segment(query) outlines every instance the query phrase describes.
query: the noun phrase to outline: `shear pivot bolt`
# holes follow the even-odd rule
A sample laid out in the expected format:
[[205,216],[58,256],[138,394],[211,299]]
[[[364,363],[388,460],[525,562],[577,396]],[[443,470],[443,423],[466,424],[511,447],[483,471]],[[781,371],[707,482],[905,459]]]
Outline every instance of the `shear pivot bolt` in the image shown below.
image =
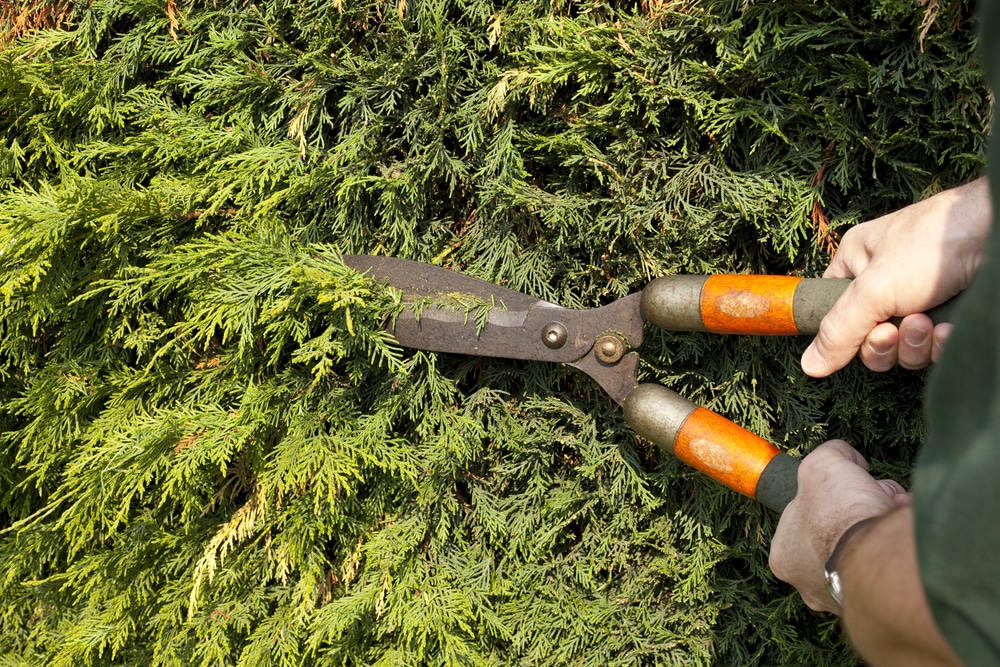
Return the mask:
[[544,344],[549,348],[554,349],[558,349],[564,346],[568,337],[567,329],[561,322],[551,322],[544,326],[542,333],[542,339]]
[[600,361],[610,364],[618,362],[624,356],[625,350],[625,346],[622,340],[618,336],[612,335],[604,335],[599,337],[595,345],[595,351],[596,355]]

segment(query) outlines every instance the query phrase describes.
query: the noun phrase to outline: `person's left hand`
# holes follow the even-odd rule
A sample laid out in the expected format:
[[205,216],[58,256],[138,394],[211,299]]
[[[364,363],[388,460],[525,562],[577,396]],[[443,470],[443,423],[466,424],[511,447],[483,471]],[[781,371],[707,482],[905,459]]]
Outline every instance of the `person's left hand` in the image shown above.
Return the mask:
[[798,590],[807,606],[816,611],[839,612],[824,587],[824,567],[838,541],[845,531],[860,520],[884,514],[895,506],[908,503],[910,497],[899,484],[890,480],[875,480],[868,472],[868,464],[859,452],[844,441],[832,440],[821,445],[802,460],[798,472],[798,490],[796,496],[783,512],[772,540],[769,562],[772,571],[778,578],[791,584]]

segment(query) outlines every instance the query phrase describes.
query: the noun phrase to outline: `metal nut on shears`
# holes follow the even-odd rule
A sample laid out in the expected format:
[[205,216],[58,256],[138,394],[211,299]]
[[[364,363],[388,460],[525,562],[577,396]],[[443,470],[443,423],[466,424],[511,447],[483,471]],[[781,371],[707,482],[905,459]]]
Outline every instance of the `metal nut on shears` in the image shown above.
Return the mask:
[[607,334],[599,337],[595,345],[595,353],[599,360],[605,363],[611,364],[616,363],[624,356],[626,349],[624,342],[616,335]]
[[543,328],[542,335],[542,339],[545,346],[551,349],[558,349],[564,346],[568,337],[566,326],[559,322],[550,322]]

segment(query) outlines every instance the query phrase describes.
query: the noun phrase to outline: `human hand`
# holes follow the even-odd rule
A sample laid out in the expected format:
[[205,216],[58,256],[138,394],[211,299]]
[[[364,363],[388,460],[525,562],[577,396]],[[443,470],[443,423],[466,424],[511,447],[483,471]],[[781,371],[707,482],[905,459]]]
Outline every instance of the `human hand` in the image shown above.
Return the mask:
[[899,484],[891,480],[875,480],[868,472],[868,464],[859,452],[842,440],[832,440],[821,445],[802,460],[798,470],[798,492],[783,512],[772,540],[769,564],[777,578],[794,585],[809,608],[818,611],[840,612],[825,589],[824,567],[838,541],[845,531],[860,520],[884,514],[897,505],[909,504],[911,498]]
[[[967,287],[983,259],[992,219],[992,207],[988,183],[985,178],[942,192],[916,204],[849,229],[824,276],[828,278],[855,278],[822,321],[817,335],[801,357],[803,372],[814,377],[824,377],[846,365],[857,354],[869,369],[886,372],[897,364],[914,370],[936,360],[951,330],[951,324],[934,325],[923,312],[951,298]],[[896,316],[904,316],[898,328],[886,320]]]

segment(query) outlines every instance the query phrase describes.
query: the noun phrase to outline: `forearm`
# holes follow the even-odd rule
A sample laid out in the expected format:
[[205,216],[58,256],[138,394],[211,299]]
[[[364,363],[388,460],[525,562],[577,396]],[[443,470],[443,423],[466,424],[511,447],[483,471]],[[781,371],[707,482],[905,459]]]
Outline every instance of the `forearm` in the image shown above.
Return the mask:
[[901,507],[871,522],[850,538],[838,559],[843,595],[842,622],[852,645],[873,666],[901,666],[960,665],[958,660],[936,626],[925,596],[918,569],[912,507]]

